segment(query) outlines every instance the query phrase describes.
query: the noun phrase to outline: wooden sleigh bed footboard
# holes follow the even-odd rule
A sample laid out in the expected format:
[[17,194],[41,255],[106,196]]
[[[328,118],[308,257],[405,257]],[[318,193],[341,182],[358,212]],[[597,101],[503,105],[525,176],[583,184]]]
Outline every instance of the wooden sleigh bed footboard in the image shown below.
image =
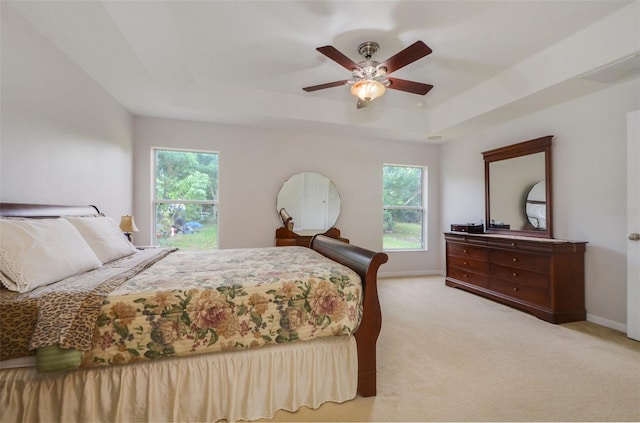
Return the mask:
[[359,326],[355,334],[358,358],[358,392],[362,397],[375,396],[377,391],[376,376],[376,344],[381,328],[382,319],[377,287],[377,275],[379,267],[388,261],[388,257],[385,253],[375,252],[321,235],[316,235],[311,242],[311,248],[327,257],[352,269],[361,277],[363,288],[363,315]]

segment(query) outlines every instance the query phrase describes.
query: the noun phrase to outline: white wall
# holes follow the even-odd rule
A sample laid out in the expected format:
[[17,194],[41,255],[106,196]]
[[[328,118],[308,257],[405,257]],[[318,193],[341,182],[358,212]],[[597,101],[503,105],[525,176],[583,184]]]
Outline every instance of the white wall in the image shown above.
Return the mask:
[[640,80],[636,79],[477,133],[463,139],[442,145],[441,151],[442,215],[441,228],[445,231],[451,223],[479,221],[484,215],[484,192],[482,151],[547,135],[553,135],[553,164],[554,238],[587,241],[586,265],[586,306],[589,320],[622,330],[626,323],[626,203],[626,113],[640,108]]
[[131,213],[132,197],[132,116],[97,84],[9,7],[2,7],[1,52],[1,99],[0,198],[3,202],[23,202],[65,204],[95,204],[106,214],[116,219],[122,214]]
[[135,198],[134,207],[136,222],[140,230],[135,236],[135,242],[142,245],[151,241],[151,147],[168,147],[214,151],[219,152],[220,207],[219,212],[219,248],[258,247],[274,245],[275,230],[282,225],[276,211],[276,197],[284,181],[294,174],[306,171],[321,173],[334,182],[340,194],[342,202],[341,214],[336,224],[343,236],[356,245],[377,250],[382,250],[382,167],[384,163],[429,166],[429,202],[433,205],[429,218],[429,252],[390,253],[390,261],[381,269],[381,273],[425,273],[440,269],[441,262],[439,220],[439,147],[415,143],[402,143],[345,136],[335,137],[304,133],[141,117],[136,117],[134,124],[135,152],[134,192]]

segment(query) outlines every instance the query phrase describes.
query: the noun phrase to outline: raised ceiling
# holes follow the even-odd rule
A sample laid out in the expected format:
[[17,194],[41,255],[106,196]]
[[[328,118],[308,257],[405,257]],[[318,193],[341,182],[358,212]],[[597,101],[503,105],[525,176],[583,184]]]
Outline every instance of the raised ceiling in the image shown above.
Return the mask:
[[[133,114],[329,133],[343,133],[398,140],[428,142],[429,137],[441,136],[444,142],[487,123],[496,123],[605,87],[624,78],[604,82],[583,76],[621,61],[632,65],[625,78],[638,76],[632,60],[640,52],[638,31],[640,7],[637,1],[598,0],[576,1],[223,1],[4,1],[2,7],[9,7],[47,38]],[[349,72],[314,49],[330,44],[357,62],[361,60],[356,48],[364,41],[376,41],[381,47],[375,58],[380,62],[419,39],[433,49],[432,54],[394,73],[395,77],[432,84],[434,88],[425,96],[389,90],[369,108],[356,110],[356,103],[347,86],[307,93],[301,87],[349,78]]]

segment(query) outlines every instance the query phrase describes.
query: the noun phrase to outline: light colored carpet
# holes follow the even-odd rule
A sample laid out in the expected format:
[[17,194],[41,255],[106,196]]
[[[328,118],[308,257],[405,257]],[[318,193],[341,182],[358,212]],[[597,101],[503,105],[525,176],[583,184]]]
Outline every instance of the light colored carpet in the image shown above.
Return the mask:
[[443,277],[382,278],[379,287],[383,316],[383,327],[378,343],[378,396],[370,398],[359,397],[343,404],[328,403],[315,410],[304,408],[294,413],[279,411],[272,421],[640,421],[640,343],[626,338],[624,334],[587,322],[553,325],[527,314],[457,289],[445,287]]

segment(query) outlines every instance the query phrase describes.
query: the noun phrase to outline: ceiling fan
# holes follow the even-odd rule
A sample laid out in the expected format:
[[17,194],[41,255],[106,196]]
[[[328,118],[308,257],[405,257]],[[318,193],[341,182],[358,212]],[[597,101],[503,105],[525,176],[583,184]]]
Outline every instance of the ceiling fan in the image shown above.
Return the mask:
[[356,63],[332,46],[319,47],[315,49],[353,73],[352,79],[333,82],[302,88],[307,92],[345,85],[352,85],[351,90],[352,94],[358,97],[357,108],[365,107],[376,98],[381,96],[387,88],[423,95],[433,88],[432,85],[390,77],[389,74],[433,52],[424,42],[418,41],[381,63],[371,60],[372,56],[379,50],[379,43],[368,41],[359,45],[358,52],[366,59],[360,63]]

